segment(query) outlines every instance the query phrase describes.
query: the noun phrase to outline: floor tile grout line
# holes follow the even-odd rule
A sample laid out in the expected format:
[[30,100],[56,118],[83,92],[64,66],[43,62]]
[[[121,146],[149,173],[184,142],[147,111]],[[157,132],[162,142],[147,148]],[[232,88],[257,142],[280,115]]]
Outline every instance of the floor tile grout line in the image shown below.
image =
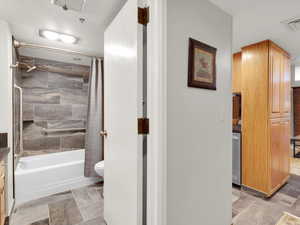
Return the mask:
[[73,190],[71,190],[71,195],[72,193],[73,198],[78,209],[83,221],[81,222],[86,222],[86,221],[83,215],[82,214],[79,204],[77,201],[77,200],[73,192]]

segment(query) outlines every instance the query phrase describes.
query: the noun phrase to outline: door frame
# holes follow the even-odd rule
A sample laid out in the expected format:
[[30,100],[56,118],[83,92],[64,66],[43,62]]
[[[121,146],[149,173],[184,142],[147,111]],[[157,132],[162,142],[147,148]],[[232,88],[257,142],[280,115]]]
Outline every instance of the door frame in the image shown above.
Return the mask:
[[166,225],[167,221],[167,169],[167,85],[167,4],[166,0],[148,0],[148,5],[150,8],[150,21],[148,25],[148,100],[148,116],[150,120],[150,132],[148,138],[148,161],[147,204],[147,225]]

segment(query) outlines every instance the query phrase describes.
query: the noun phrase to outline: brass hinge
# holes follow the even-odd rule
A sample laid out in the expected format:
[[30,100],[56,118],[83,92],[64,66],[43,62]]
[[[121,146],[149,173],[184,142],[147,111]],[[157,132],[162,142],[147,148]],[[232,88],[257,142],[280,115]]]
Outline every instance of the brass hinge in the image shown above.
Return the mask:
[[146,135],[149,134],[149,119],[147,118],[138,118],[138,134],[142,135]]
[[144,8],[140,8],[139,6],[138,11],[138,23],[143,25],[147,25],[149,22],[149,7]]

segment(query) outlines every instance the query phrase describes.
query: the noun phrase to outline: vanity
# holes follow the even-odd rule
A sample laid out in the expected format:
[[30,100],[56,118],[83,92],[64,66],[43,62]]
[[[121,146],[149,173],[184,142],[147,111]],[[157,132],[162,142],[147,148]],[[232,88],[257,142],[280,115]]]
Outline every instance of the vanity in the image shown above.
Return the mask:
[[6,157],[10,150],[9,148],[0,148],[0,225],[4,225],[5,224],[6,214]]
[[10,151],[10,148],[7,147],[7,134],[5,133],[0,133],[0,225],[4,225],[6,221],[6,196],[6,173],[7,156]]

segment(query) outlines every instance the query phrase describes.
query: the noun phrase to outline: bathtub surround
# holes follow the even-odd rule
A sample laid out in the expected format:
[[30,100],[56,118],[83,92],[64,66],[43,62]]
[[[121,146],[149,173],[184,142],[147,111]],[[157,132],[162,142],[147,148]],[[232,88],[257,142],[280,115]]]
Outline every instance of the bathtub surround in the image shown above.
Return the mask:
[[[84,75],[89,71],[89,67],[52,61],[48,60],[26,57],[21,57],[23,61],[35,65],[39,68],[47,67],[56,68],[57,73],[45,71],[41,71],[37,69],[28,73],[23,68],[18,74],[23,92],[23,137],[24,151],[23,156],[28,156],[51,153],[80,149],[84,149],[85,137],[84,139],[87,111],[87,104],[88,98],[87,91],[88,81],[87,77],[72,75],[72,70],[75,74],[81,71]],[[69,71],[67,73],[62,71]]]
[[84,150],[77,150],[75,151],[71,151],[49,154],[26,157],[21,158],[16,169],[15,175],[16,191],[16,206],[32,200],[62,192],[75,188],[77,188],[96,183],[102,180],[98,178],[90,178],[84,177]]
[[24,204],[16,208],[12,216],[11,225],[105,225],[103,217],[103,204],[102,191],[103,193],[102,185],[96,184],[65,192],[39,199]]
[[85,169],[84,173],[86,177],[96,177],[98,176],[94,168],[97,163],[103,159],[103,139],[100,135],[103,125],[103,69],[102,60],[94,58],[92,61],[91,72],[89,84],[88,110],[87,121],[86,143],[85,146],[86,151],[85,152]]

